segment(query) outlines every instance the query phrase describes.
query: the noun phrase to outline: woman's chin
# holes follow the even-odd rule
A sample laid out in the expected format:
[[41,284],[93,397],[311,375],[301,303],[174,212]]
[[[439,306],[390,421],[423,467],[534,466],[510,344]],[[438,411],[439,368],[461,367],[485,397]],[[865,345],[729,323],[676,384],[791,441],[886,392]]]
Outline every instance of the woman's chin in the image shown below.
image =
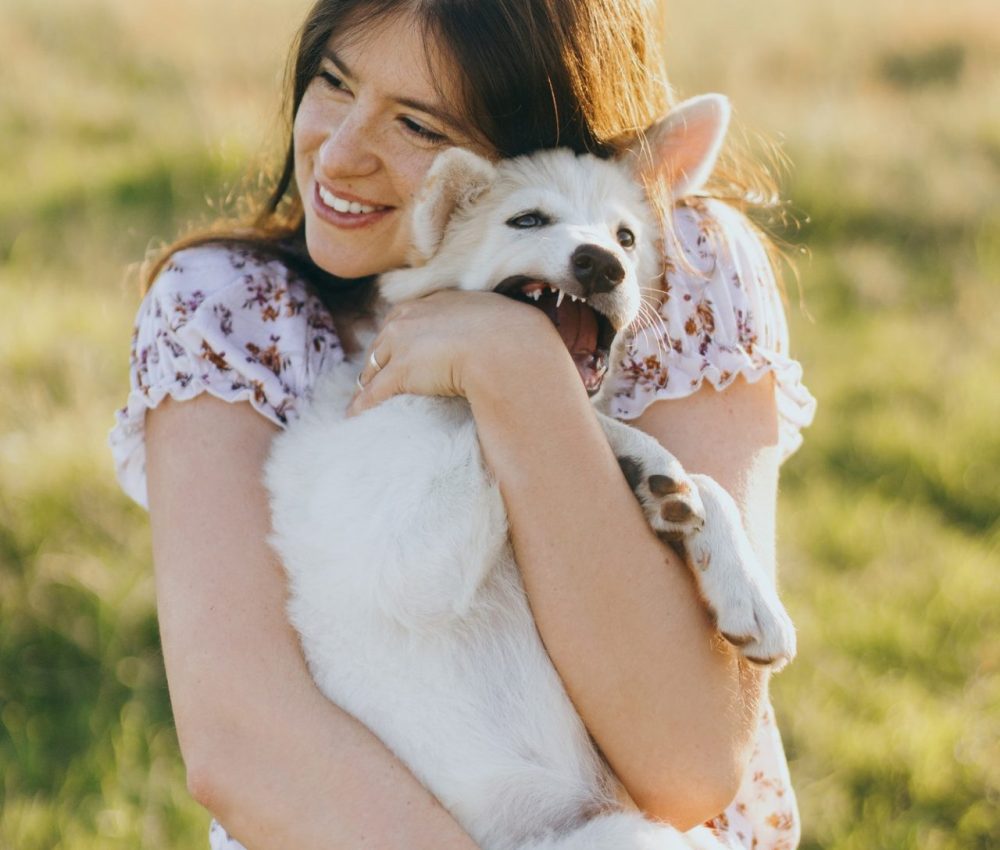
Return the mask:
[[336,277],[348,280],[362,278],[380,274],[394,267],[386,263],[384,257],[376,258],[368,256],[351,256],[349,252],[338,250],[337,246],[325,245],[315,246],[307,241],[307,247],[310,258],[320,269]]

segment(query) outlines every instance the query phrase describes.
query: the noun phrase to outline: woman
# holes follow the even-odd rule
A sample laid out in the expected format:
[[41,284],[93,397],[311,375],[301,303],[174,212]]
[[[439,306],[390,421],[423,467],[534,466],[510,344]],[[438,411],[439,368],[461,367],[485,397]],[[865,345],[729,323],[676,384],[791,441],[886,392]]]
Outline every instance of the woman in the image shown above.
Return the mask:
[[[293,127],[285,165],[274,192],[252,225],[204,234],[173,246],[150,276],[154,281],[137,317],[131,396],[111,437],[124,488],[150,509],[161,633],[173,708],[192,795],[214,814],[213,847],[287,847],[472,847],[469,836],[375,737],[316,691],[284,614],[284,575],[265,543],[270,519],[259,472],[273,436],[294,414],[318,373],[354,351],[352,328],[365,321],[373,275],[405,263],[409,239],[405,214],[434,155],[453,144],[504,157],[558,145],[609,155],[630,130],[648,125],[668,108],[649,10],[643,0],[322,0],[310,11],[295,53],[291,103]],[[653,537],[597,425],[573,362],[548,319],[532,307],[489,293],[439,292],[393,313],[373,346],[390,354],[353,403],[355,414],[398,392],[464,396],[471,402],[486,459],[502,487],[519,564],[542,638],[584,722],[637,807],[684,830],[711,818],[720,847],[793,847],[798,839],[794,802],[761,671],[744,666],[716,635],[682,563]],[[737,211],[714,202],[677,209],[666,216],[680,256],[668,264],[662,334],[639,339],[619,374],[617,413],[660,439],[690,470],[710,473],[735,496],[762,562],[772,565],[777,469],[811,415],[811,401],[784,349],[784,320],[762,244]]]

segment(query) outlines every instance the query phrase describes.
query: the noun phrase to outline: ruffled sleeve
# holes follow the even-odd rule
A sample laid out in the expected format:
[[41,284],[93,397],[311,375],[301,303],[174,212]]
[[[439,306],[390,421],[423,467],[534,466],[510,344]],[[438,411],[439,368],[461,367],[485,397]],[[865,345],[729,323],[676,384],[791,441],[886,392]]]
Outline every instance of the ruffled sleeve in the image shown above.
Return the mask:
[[227,402],[248,401],[255,410],[281,427],[295,416],[298,400],[307,395],[323,366],[343,360],[343,353],[332,320],[318,298],[279,261],[267,259],[247,250],[214,245],[185,250],[175,254],[149,290],[139,308],[133,332],[130,359],[130,391],[126,405],[116,413],[116,424],[108,437],[122,490],[142,506],[147,507],[144,431],[145,414],[168,396],[183,401],[206,392]]
[[783,461],[801,445],[801,429],[812,422],[816,402],[802,382],[802,366],[789,355],[787,326],[781,299],[768,256],[757,234],[740,212],[720,201],[702,200],[674,209],[673,233],[668,239],[665,297],[658,309],[657,322],[628,339],[624,356],[611,373],[612,391],[609,412],[620,419],[634,419],[655,399],[679,399],[697,391],[705,381],[721,391],[741,375],[752,384],[771,372],[775,378],[780,427],[779,444]]

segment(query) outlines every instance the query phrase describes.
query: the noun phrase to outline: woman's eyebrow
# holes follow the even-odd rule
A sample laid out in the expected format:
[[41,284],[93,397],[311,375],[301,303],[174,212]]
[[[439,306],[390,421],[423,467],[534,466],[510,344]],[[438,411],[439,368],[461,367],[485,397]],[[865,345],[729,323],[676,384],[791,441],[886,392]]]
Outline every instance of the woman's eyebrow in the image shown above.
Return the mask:
[[347,66],[335,53],[332,49],[328,48],[323,52],[323,58],[325,58],[332,62],[345,77],[352,78],[353,74]]
[[[395,103],[427,114],[456,130],[462,131],[461,125],[448,113],[441,108],[416,99],[406,97],[392,98]],[[324,52],[324,57],[331,61],[344,76],[350,79],[356,79],[349,67],[338,57],[332,49],[328,48]]]

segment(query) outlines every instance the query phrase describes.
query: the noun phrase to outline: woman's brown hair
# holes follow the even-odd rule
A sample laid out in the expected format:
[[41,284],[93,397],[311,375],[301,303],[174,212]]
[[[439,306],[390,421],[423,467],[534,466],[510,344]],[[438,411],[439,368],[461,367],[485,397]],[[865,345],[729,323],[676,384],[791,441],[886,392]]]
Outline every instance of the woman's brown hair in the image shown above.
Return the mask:
[[[288,134],[284,163],[267,197],[255,201],[244,219],[223,221],[169,245],[149,267],[144,282],[149,286],[174,251],[211,242],[240,243],[282,260],[310,283],[333,313],[350,314],[364,309],[371,293],[370,280],[340,281],[312,264],[305,246],[303,210],[295,185],[291,127],[305,91],[319,71],[323,52],[332,36],[364,31],[365,26],[390,15],[406,14],[423,30],[426,45],[435,45],[460,72],[458,114],[465,115],[473,135],[503,158],[559,146],[604,157],[613,156],[623,142],[664,115],[672,103],[661,51],[663,33],[656,0],[318,0],[309,12],[293,47],[286,75]],[[719,193],[741,201],[750,196],[744,170],[736,177],[722,175]],[[649,194],[662,213],[663,199],[652,185]]]

